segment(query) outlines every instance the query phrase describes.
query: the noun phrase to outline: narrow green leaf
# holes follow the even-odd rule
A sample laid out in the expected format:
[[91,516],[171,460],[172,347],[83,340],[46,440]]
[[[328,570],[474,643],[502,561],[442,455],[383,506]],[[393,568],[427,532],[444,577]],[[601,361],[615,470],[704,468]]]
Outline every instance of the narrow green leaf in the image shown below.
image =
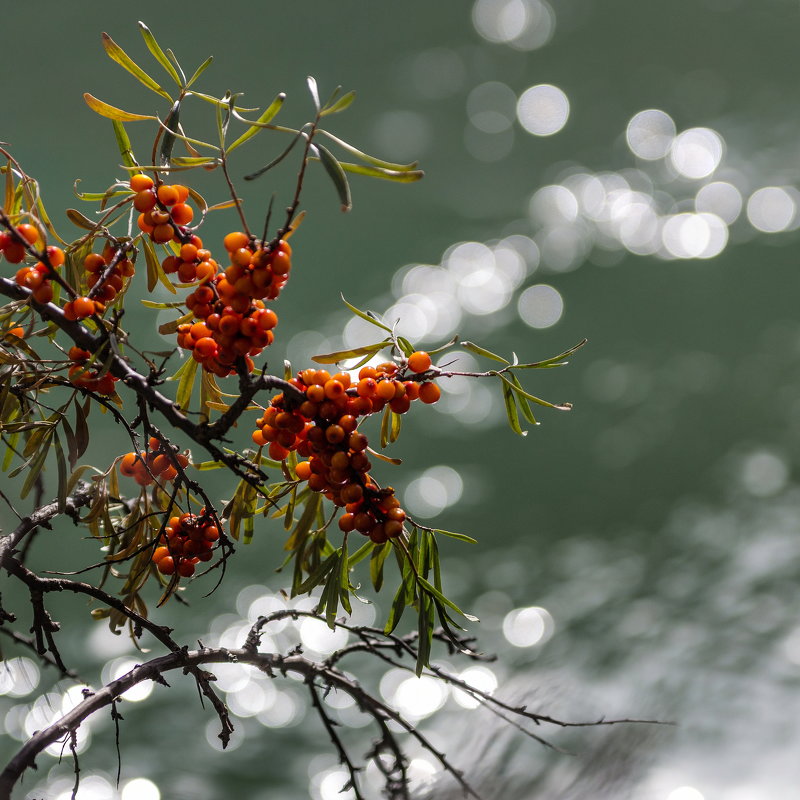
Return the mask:
[[353,569],[355,565],[365,558],[369,554],[373,551],[374,545],[371,541],[367,541],[351,556],[348,559],[348,570]]
[[56,435],[54,440],[57,468],[58,504],[59,511],[63,513],[66,506],[67,488],[68,478],[69,474],[65,457],[59,437]]
[[320,160],[322,164],[332,181],[338,193],[342,211],[347,213],[352,207],[352,202],[349,184],[345,173],[342,167],[338,161],[329,150],[321,145],[317,144],[314,146],[319,154]]
[[176,401],[183,412],[188,409],[191,399],[198,363],[193,358],[187,362],[188,367],[180,379],[176,395]]
[[384,574],[384,565],[387,557],[392,550],[392,544],[388,541],[383,544],[373,548],[370,563],[370,578],[374,589],[377,592],[381,590],[383,584]]
[[340,564],[339,587],[339,600],[343,608],[347,614],[352,614],[352,609],[349,597],[349,562],[347,548],[347,538],[346,535],[342,544],[339,558]]
[[521,436],[526,436],[528,431],[523,431],[520,424],[517,406],[513,393],[509,387],[504,383],[502,387],[503,398],[510,427],[516,433]]
[[397,342],[401,350],[406,357],[410,356],[417,349],[411,344],[407,338],[400,336],[397,337]]
[[486,349],[468,341],[464,341],[459,344],[467,350],[474,353],[491,359],[507,365],[510,362],[504,358]]
[[355,147],[324,129],[318,129],[319,133],[327,137],[338,145],[366,163],[373,165],[386,170],[399,171],[407,172],[413,170],[418,166],[418,162],[413,162],[409,164],[403,164],[391,162],[379,159],[355,148]]
[[339,551],[336,551],[325,559],[303,582],[297,586],[293,588],[292,596],[306,593],[311,591],[321,583],[331,570],[337,567],[339,559]]
[[84,93],[83,97],[87,105],[96,113],[104,117],[121,122],[152,120],[157,119],[152,115],[144,115],[127,112],[102,101],[88,93]]
[[146,300],[140,300],[141,304],[148,308],[161,310],[166,309],[179,308],[184,305],[182,301],[170,302],[158,302]]
[[93,231],[97,229],[96,223],[92,221],[75,209],[70,208],[66,210],[66,215],[71,222],[77,226],[86,230]]
[[261,114],[256,122],[252,123],[250,127],[227,148],[228,154],[260,132],[277,114],[280,110],[284,102],[286,97],[285,93],[279,93],[267,109]]
[[23,499],[27,496],[43,469],[49,451],[52,438],[52,434],[43,440],[39,450],[31,462],[29,466],[27,474],[19,493],[19,497]]
[[192,467],[200,471],[205,471],[224,468],[226,467],[225,463],[220,461],[204,461],[206,462],[194,463],[193,462]]
[[477,540],[467,535],[460,533],[442,530],[443,529],[435,529],[433,533],[442,535],[462,541],[473,544],[477,544]]
[[342,302],[355,314],[366,321],[390,333],[393,333],[391,328],[380,321],[370,312],[366,312],[362,311],[351,304],[346,300],[343,294],[341,294]]
[[386,448],[387,444],[388,446],[391,427],[391,418],[392,412],[390,406],[385,405],[381,421],[380,438],[381,448]]
[[343,111],[351,105],[354,100],[356,95],[355,91],[349,91],[334,102],[327,105],[320,111],[320,116],[325,116]]
[[399,437],[402,421],[402,415],[392,412],[391,415],[391,424],[389,436],[389,443],[394,443]]
[[334,353],[316,355],[311,357],[312,361],[322,364],[333,364],[343,360],[360,357],[366,355],[374,355],[392,344],[390,340],[384,340],[380,342],[347,350],[332,352]]
[[417,658],[415,668],[415,672],[418,678],[429,664],[435,617],[434,610],[434,605],[428,597],[423,596],[420,600],[419,604],[418,627]]
[[542,361],[531,363],[514,365],[514,369],[530,369],[552,367],[563,366],[569,363],[561,360],[571,355],[588,343],[588,339],[583,338],[579,343],[558,355]]
[[163,125],[169,130],[163,132],[161,143],[159,151],[160,160],[163,166],[169,166],[176,138],[178,132],[180,113],[180,99],[173,104],[173,105]]
[[504,384],[519,395],[539,405],[558,410],[564,411],[568,411],[572,409],[572,403],[554,404],[537,397],[527,392],[523,389],[517,386],[504,376],[496,372],[491,373],[500,377]]
[[117,141],[117,146],[122,157],[122,162],[128,167],[135,167],[136,163],[131,146],[131,141],[128,137],[128,133],[120,120],[116,119],[111,121],[114,126],[114,135]]
[[147,47],[151,53],[167,72],[173,80],[179,87],[183,88],[183,83],[174,66],[172,65],[164,52],[158,44],[154,36],[148,27],[143,22],[139,21],[140,31],[143,37]]
[[525,392],[518,378],[513,372],[509,372],[511,381],[518,390],[517,400],[525,418],[530,424],[537,425],[537,421],[533,413],[528,400],[523,394],[519,394],[519,391]]
[[406,585],[402,582],[395,594],[387,621],[384,628],[385,634],[390,634],[395,630],[401,619],[405,610],[406,604]]
[[318,89],[316,80],[312,76],[308,76],[306,80],[307,80],[307,85],[313,101],[316,111],[320,113],[320,102]]
[[356,164],[348,162],[339,161],[340,166],[345,172],[401,183],[409,183],[418,181],[423,178],[425,173],[421,170],[391,170],[378,167]]
[[145,253],[147,284],[148,293],[152,293],[158,281],[159,261],[154,248],[152,240],[146,235],[142,237],[143,248]]
[[191,78],[190,78],[186,84],[186,88],[191,87],[208,67],[210,66],[213,61],[213,56],[209,56],[195,71]]
[[418,582],[423,590],[431,595],[441,603],[454,611],[469,621],[474,622],[479,622],[478,618],[470,614],[465,613],[446,597],[434,586],[425,579],[419,576]]
[[102,40],[103,46],[108,56],[139,80],[144,86],[160,95],[172,103],[170,95],[151,77],[128,56],[111,38],[108,34],[102,33]]

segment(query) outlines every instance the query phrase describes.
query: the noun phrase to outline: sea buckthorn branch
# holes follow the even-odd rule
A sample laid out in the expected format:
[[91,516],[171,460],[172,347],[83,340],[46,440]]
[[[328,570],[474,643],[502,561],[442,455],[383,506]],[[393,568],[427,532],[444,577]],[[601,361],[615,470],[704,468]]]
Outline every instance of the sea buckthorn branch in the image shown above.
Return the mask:
[[[292,674],[302,678],[313,695],[312,704],[334,744],[341,762],[348,770],[356,797],[364,797],[359,782],[359,774],[363,769],[352,757],[336,730],[336,722],[322,703],[320,693],[335,690],[350,696],[362,712],[370,716],[382,736],[366,756],[377,762],[384,753],[390,753],[394,763],[380,770],[384,776],[388,797],[410,798],[404,751],[392,724],[412,737],[441,764],[446,773],[456,780],[465,794],[480,797],[465,778],[463,772],[414,725],[343,671],[328,663],[315,662],[294,651],[287,654],[258,650],[258,633],[271,623],[285,618],[314,617],[310,612],[284,610],[259,619],[248,634],[245,646],[238,648],[218,648],[206,647],[193,650],[180,649],[145,662],[96,691],[87,691],[84,701],[51,725],[35,734],[13,757],[0,777],[0,800],[10,797],[11,789],[27,769],[34,766],[36,757],[47,747],[74,733],[91,715],[115,703],[125,691],[146,680],[165,683],[164,675],[177,669],[199,672],[208,680],[214,677],[200,668],[206,665],[234,663],[255,666],[273,679]],[[645,720],[620,719],[572,722],[530,712],[525,706],[513,706],[437,667],[429,673],[446,683],[469,693],[485,703],[507,712],[507,721],[514,723],[513,716],[530,719],[538,725],[547,724],[557,727],[579,727],[649,722]],[[366,651],[385,660],[386,645],[416,661],[414,635],[402,637],[388,636],[378,629],[337,623],[357,637]],[[400,660],[389,658],[389,662],[400,668],[412,669]],[[526,730],[527,735],[540,739],[536,734]]]
[[[108,371],[129,388],[139,395],[173,427],[187,435],[191,440],[205,449],[214,460],[222,463],[243,479],[262,483],[268,480],[268,476],[249,460],[235,453],[227,452],[213,443],[217,437],[209,425],[194,423],[177,407],[175,402],[153,387],[147,376],[137,372],[121,355],[113,355],[109,362]],[[107,343],[115,340],[104,332],[96,336],[78,323],[67,319],[62,309],[50,303],[38,303],[31,290],[0,276],[0,293],[14,300],[27,300],[43,320],[54,323],[75,342],[77,346],[92,353],[99,353]],[[270,380],[272,388],[281,388],[283,380],[273,376]]]

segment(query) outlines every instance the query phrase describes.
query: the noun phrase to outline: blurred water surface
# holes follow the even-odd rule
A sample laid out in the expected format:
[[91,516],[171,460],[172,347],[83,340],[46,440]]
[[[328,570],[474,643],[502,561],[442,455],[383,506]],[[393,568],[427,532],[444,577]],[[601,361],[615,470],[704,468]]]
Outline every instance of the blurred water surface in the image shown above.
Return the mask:
[[[380,692],[414,718],[471,773],[487,798],[624,797],[646,800],[786,800],[797,796],[800,558],[798,464],[800,437],[800,336],[796,248],[800,214],[797,59],[798,7],[786,1],[682,0],[666,4],[589,0],[491,0],[383,5],[347,1],[278,6],[232,0],[222,9],[204,0],[180,9],[144,0],[135,7],[72,2],[4,7],[6,91],[0,135],[42,185],[50,211],[76,204],[70,184],[97,191],[119,175],[113,136],[79,99],[84,90],[132,111],[153,112],[154,100],[101,54],[100,29],[140,56],[139,17],[191,65],[214,53],[209,90],[243,87],[254,106],[286,89],[295,121],[308,111],[304,75],[358,90],[358,100],[336,130],[386,159],[421,159],[428,175],[422,184],[398,187],[353,180],[355,209],[343,217],[323,175],[311,176],[305,199],[310,215],[294,242],[297,268],[277,312],[283,315],[273,363],[367,342],[372,333],[339,309],[338,294],[383,313],[407,335],[430,346],[456,334],[528,361],[550,356],[587,336],[590,341],[567,368],[528,376],[531,391],[555,401],[574,401],[571,414],[542,411],[539,427],[522,440],[507,429],[497,388],[453,378],[440,404],[411,417],[396,452],[406,461],[395,483],[416,516],[478,537],[478,546],[445,545],[450,591],[483,620],[476,632],[501,660],[466,674],[467,679],[563,718],[646,717],[677,721],[678,727],[630,726],[551,735],[575,757],[549,751],[481,715],[470,698],[392,672],[379,680]],[[344,781],[322,730],[307,713],[303,688],[234,669],[217,675],[239,725],[229,754],[218,753],[214,721],[194,706],[191,688],[126,698],[122,782],[117,790],[110,720],[98,719],[83,732],[87,772],[80,800],[291,796],[335,800]],[[187,593],[194,605],[157,611],[189,641],[238,642],[246,620],[279,606],[281,530],[265,527],[210,600],[195,586]],[[21,653],[0,672],[2,753],[80,697],[61,684],[33,703],[52,678]],[[90,653],[76,640],[65,646],[90,677],[100,661],[104,680],[123,673],[140,658],[126,641],[85,623]],[[276,648],[302,642],[307,652],[324,655],[343,643],[324,629],[304,623],[272,631]],[[54,757],[25,795],[69,798],[73,778]],[[42,536],[40,559],[55,567],[74,547],[69,529]],[[436,778],[437,766],[415,751],[411,768],[422,793]],[[242,157],[242,175],[273,155],[265,138]],[[331,697],[343,722],[369,742],[360,714]],[[262,209],[274,186],[241,185],[247,206]],[[214,241],[235,223],[223,218],[209,221],[206,237]],[[198,745],[204,757],[188,772],[180,760]],[[375,608],[364,605],[359,621],[375,620]],[[464,369],[478,364],[468,352],[459,353]]]

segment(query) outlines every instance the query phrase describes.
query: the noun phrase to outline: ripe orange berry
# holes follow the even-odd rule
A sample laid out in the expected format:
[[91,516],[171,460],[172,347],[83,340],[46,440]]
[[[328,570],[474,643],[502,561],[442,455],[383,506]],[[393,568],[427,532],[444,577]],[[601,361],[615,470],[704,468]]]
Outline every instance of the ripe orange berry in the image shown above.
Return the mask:
[[170,556],[165,556],[158,561],[157,568],[160,573],[166,575],[170,575],[174,574],[176,568],[174,559]]
[[24,329],[20,326],[15,326],[7,331],[7,335],[8,334],[15,336],[19,338],[23,338],[25,333]]
[[65,260],[65,254],[59,247],[53,246],[48,246],[46,249],[47,258],[51,267],[55,268],[64,264]]
[[302,461],[297,464],[295,470],[297,477],[301,480],[308,480],[311,474],[311,467],[309,461]]
[[159,243],[165,243],[171,240],[173,236],[173,229],[171,225],[167,224],[160,224],[155,226],[151,233],[151,236],[154,242]]
[[185,560],[181,560],[178,566],[178,572],[180,576],[185,577],[190,577],[194,575],[195,571],[195,565],[190,561]]
[[183,203],[179,203],[174,205],[171,211],[171,216],[174,223],[178,225],[186,225],[192,221],[194,213],[192,208],[187,204]]
[[95,302],[87,297],[77,297],[72,303],[74,313],[77,319],[82,319],[91,316],[95,313]]
[[156,196],[154,192],[148,189],[139,192],[134,196],[133,205],[135,209],[143,213],[151,211],[156,205]]
[[130,185],[131,190],[138,193],[152,188],[154,184],[153,180],[149,176],[139,173],[131,176],[129,185]]
[[248,246],[249,240],[246,234],[242,232],[231,232],[224,237],[223,244],[226,250],[232,252]]
[[119,463],[121,474],[130,477],[134,475],[134,466],[137,458],[136,454],[131,452],[126,454]]
[[395,382],[390,380],[384,380],[377,384],[376,393],[378,397],[388,402],[394,399],[396,393]]
[[178,203],[180,195],[178,191],[174,186],[163,184],[158,188],[156,193],[159,201],[164,205],[173,205]]
[[422,373],[426,371],[431,367],[432,361],[430,355],[424,351],[417,351],[408,356],[408,366],[411,371],[415,373]]
[[39,238],[39,231],[35,226],[27,223],[23,223],[17,227],[17,233],[25,239],[30,244],[35,244]]
[[441,393],[440,389],[435,383],[429,382],[425,382],[420,385],[419,390],[419,398],[423,403],[430,404],[436,403],[440,399]]

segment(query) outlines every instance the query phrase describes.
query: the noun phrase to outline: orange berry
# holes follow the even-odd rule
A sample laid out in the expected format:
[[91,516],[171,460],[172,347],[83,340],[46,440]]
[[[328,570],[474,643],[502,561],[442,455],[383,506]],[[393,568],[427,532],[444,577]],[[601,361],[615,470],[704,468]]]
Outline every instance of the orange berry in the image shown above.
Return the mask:
[[393,400],[396,393],[395,382],[390,380],[383,380],[377,384],[376,392],[377,396],[387,402]]
[[426,371],[431,367],[432,361],[430,355],[424,351],[417,351],[408,356],[408,366],[411,371],[415,373],[422,373]]
[[430,404],[436,403],[440,399],[441,393],[440,389],[435,383],[429,382],[425,382],[420,385],[419,390],[419,398],[423,403]]
[[194,575],[195,571],[195,565],[190,561],[185,560],[181,560],[178,566],[178,573],[183,577],[190,577]]
[[129,477],[134,474],[134,468],[137,458],[136,454],[131,452],[126,454],[119,463],[120,470],[121,474]]
[[158,188],[156,193],[159,201],[164,205],[173,205],[178,203],[180,195],[178,191],[174,186],[163,184]]
[[178,203],[185,203],[188,198],[189,198],[190,194],[189,188],[183,185],[176,184],[172,186],[178,192]]
[[62,249],[55,246],[48,246],[46,249],[46,253],[50,266],[55,268],[64,264],[65,260],[65,255]]
[[338,381],[330,378],[324,385],[325,396],[329,399],[334,400],[345,394],[345,387]]
[[234,252],[242,248],[246,248],[249,244],[249,240],[246,234],[242,232],[231,232],[224,237],[223,244],[226,250],[230,252]]
[[15,336],[19,338],[23,338],[25,333],[24,329],[20,326],[15,326],[7,331],[7,335],[8,334]]
[[281,461],[287,458],[289,451],[285,448],[275,441],[272,441],[269,446],[268,453],[270,458],[277,461]]
[[352,513],[345,513],[340,517],[338,521],[338,525],[341,531],[345,532],[349,532],[355,529],[355,515]]
[[16,232],[22,237],[31,245],[36,243],[39,238],[39,231],[34,225],[23,223],[17,227]]
[[77,297],[72,303],[73,309],[77,319],[82,319],[91,316],[95,313],[95,302],[87,297]]
[[153,179],[144,174],[139,173],[131,176],[129,183],[131,190],[138,193],[152,188],[154,184]]
[[134,196],[133,205],[135,209],[143,213],[151,211],[156,205],[156,196],[154,192],[148,189],[139,192]]
[[172,207],[171,216],[174,223],[178,225],[186,225],[192,221],[194,215],[194,211],[188,204],[182,203],[178,203]]
[[295,469],[296,474],[299,480],[308,480],[311,474],[311,467],[309,461],[303,461],[298,463]]
[[165,556],[158,561],[157,568],[160,573],[166,575],[170,575],[174,574],[176,568],[174,559],[170,556]]
[[171,240],[174,232],[172,226],[168,224],[158,224],[152,229],[151,236],[154,242],[159,243],[165,243]]

